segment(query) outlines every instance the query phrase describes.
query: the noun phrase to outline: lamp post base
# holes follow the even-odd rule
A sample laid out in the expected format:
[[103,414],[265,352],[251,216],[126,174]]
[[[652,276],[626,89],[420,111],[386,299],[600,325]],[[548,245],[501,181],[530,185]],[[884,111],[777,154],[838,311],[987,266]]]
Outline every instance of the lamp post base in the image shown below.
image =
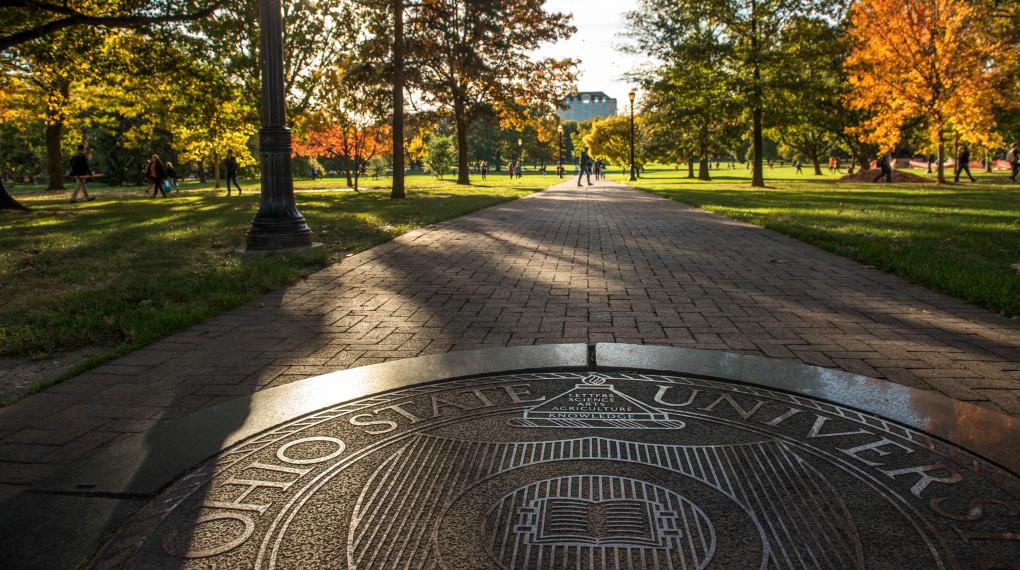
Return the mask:
[[297,255],[315,252],[327,251],[326,247],[323,243],[314,242],[309,245],[305,246],[265,249],[255,249],[244,246],[237,248],[232,254],[236,256],[257,257],[264,257],[276,255],[288,255],[297,254]]
[[311,246],[313,242],[311,232],[304,219],[299,213],[296,217],[277,219],[260,219],[256,217],[253,221],[252,226],[246,234],[246,250],[263,250],[286,249]]

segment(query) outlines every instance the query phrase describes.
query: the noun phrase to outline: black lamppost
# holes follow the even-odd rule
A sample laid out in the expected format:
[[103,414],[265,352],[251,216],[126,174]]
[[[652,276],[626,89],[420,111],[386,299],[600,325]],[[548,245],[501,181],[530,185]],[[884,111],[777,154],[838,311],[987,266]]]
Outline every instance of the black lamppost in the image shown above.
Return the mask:
[[634,149],[634,102],[636,94],[632,88],[628,95],[630,102],[630,111],[631,109],[630,118],[630,174],[629,181],[637,181],[635,174]]
[[281,0],[260,0],[260,26],[261,32],[263,125],[259,132],[261,163],[261,193],[259,209],[246,236],[246,249],[251,250],[272,250],[312,246],[311,231],[296,207],[291,166],[291,131],[286,125],[283,54],[283,29]]
[[559,174],[559,178],[563,178],[564,163],[563,150],[563,128],[562,124],[558,125],[559,144],[558,163],[557,163]]

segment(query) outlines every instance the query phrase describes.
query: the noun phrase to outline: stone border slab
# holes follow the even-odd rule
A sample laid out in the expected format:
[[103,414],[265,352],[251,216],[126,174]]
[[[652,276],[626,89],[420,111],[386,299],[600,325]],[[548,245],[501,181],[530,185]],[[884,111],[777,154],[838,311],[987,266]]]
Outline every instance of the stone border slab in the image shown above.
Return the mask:
[[645,345],[607,344],[595,345],[596,365],[601,368],[668,372],[727,379],[822,399],[870,413],[910,426],[971,451],[1016,473],[1020,473],[1020,423],[1013,418],[970,403],[950,399],[936,392],[918,390],[889,382],[839,371],[784,361],[713,351]]

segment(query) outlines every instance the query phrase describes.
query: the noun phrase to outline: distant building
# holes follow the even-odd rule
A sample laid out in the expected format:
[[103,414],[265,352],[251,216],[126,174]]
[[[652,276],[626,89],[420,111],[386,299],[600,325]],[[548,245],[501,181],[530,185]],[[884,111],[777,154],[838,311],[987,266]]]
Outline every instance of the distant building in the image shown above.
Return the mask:
[[556,110],[561,121],[571,121],[582,122],[595,117],[607,117],[617,115],[617,99],[608,97],[604,92],[581,92],[567,96],[562,102],[567,106],[567,110]]

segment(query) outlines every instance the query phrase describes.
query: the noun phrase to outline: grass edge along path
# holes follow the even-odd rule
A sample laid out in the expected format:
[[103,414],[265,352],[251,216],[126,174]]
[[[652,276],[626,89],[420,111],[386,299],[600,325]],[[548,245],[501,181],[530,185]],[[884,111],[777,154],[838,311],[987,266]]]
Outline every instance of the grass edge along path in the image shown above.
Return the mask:
[[141,197],[140,189],[89,189],[99,200],[69,205],[66,195],[43,193],[21,197],[30,212],[0,211],[0,285],[6,298],[0,313],[0,354],[37,357],[91,345],[109,347],[103,353],[86,358],[61,375],[33,384],[26,392],[0,403],[6,405],[246,303],[260,295],[282,288],[346,257],[391,240],[410,231],[510,201],[545,188],[553,179],[530,175],[511,184],[500,177],[466,187],[424,176],[409,177],[406,200],[389,200],[389,186],[377,185],[359,193],[335,191],[325,186],[335,182],[295,183],[297,205],[313,233],[313,240],[324,244],[327,251],[285,256],[235,256],[260,200],[258,191],[227,198],[221,189],[194,187],[165,199]]
[[[711,170],[712,182],[686,178],[686,168],[675,173],[671,167],[652,166],[635,182],[628,182],[634,187],[724,216],[781,233],[811,245],[901,277],[909,281],[1017,319],[1020,315],[1020,274],[1011,266],[1020,262],[1020,185],[1009,183],[1007,173],[976,173],[977,183],[937,185],[932,184],[834,183],[841,175],[797,175],[792,167],[766,170],[766,189],[750,188],[750,174],[743,170]],[[625,176],[617,175],[612,178],[624,182]]]

